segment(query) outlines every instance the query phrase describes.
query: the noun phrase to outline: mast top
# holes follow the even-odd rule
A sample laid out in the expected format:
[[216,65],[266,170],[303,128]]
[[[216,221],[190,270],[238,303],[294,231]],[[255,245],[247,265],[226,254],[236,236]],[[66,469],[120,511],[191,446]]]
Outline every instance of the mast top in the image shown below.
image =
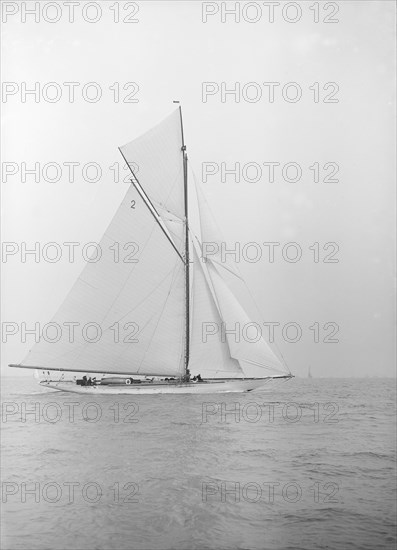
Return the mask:
[[[185,160],[186,152],[185,154],[186,148],[186,147],[184,139],[183,120],[182,115],[182,108],[180,104],[179,106],[180,122],[181,126],[182,144],[181,150],[182,150],[184,157]],[[178,101],[174,101],[174,103],[181,103]]]

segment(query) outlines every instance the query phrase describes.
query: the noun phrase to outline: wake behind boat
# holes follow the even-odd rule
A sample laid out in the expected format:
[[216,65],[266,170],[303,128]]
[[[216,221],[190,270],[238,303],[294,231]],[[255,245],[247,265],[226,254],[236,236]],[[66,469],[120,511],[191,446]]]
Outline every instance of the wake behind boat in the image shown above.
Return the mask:
[[[183,131],[182,112],[180,107],[161,123],[137,139],[119,149],[132,174],[131,185],[99,244],[100,257],[90,259],[56,314],[25,359],[12,367],[36,369],[42,386],[64,391],[113,394],[134,393],[208,393],[253,391],[271,382],[290,379],[292,375],[262,336],[249,336],[249,330],[258,328],[247,312],[243,299],[245,284],[235,267],[221,256],[217,244],[222,240],[197,182],[195,198],[191,200],[188,185],[188,161]],[[211,255],[205,252],[210,244]]]

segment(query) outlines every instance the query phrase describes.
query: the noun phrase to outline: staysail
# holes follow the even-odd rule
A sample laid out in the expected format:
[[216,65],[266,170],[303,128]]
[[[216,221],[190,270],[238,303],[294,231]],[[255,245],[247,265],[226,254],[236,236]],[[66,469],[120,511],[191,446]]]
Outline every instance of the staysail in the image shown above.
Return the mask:
[[[253,322],[243,306],[232,290],[232,286],[236,289],[243,289],[245,284],[232,262],[220,254],[222,239],[200,185],[196,182],[196,193],[199,216],[199,225],[196,229],[200,234],[200,236],[195,235],[194,242],[202,271],[206,274],[206,278],[211,292],[213,303],[217,310],[221,323],[217,325],[219,329],[214,328],[214,334],[209,336],[206,333],[207,340],[212,339],[211,345],[215,348],[218,341],[218,349],[227,342],[228,351],[234,365],[238,363],[241,374],[238,376],[249,377],[264,377],[285,374],[286,368],[263,337],[263,325]],[[203,254],[203,242],[209,245],[210,255]],[[229,369],[233,368],[230,362]]]
[[205,269],[198,254],[194,251],[192,295],[192,320],[191,353],[189,369],[193,375],[199,374],[206,378],[223,378],[232,377],[241,378],[244,374],[238,361],[231,356],[228,343],[219,339],[222,323],[222,319],[214,299],[213,290],[211,286],[211,282],[205,273]]

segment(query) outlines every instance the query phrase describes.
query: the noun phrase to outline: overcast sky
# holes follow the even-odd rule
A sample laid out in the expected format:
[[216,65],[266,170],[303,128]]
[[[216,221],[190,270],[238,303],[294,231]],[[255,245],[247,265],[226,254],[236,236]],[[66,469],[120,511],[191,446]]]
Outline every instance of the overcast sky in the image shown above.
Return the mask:
[[[81,242],[98,241],[124,195],[128,184],[114,181],[113,165],[117,162],[125,175],[117,147],[138,136],[172,112],[174,99],[182,100],[186,142],[192,170],[201,182],[204,162],[220,169],[202,185],[228,244],[255,242],[264,250],[259,262],[240,261],[240,266],[265,321],[300,324],[303,338],[297,343],[286,342],[278,328],[275,333],[277,344],[293,374],[306,377],[309,364],[314,376],[394,376],[394,115],[394,1],[333,2],[327,12],[321,2],[317,13],[309,8],[316,3],[302,2],[284,12],[276,5],[272,24],[264,2],[252,3],[249,9],[239,2],[240,22],[222,12],[222,4],[193,1],[136,3],[119,2],[118,24],[112,2],[100,2],[101,15],[81,4],[76,7],[73,23],[65,6],[55,24],[44,20],[57,17],[56,11],[38,12],[37,19],[14,10],[16,2],[6,2],[9,12],[3,26],[3,81],[10,83],[3,101],[3,241],[16,243]],[[59,263],[22,261],[20,252],[3,260],[2,322],[46,323],[53,315],[85,264],[81,253],[70,264],[65,253]],[[42,169],[46,163],[80,162],[72,183],[64,165],[60,181],[51,182],[45,173],[37,183],[32,175],[21,181],[22,162],[30,168],[37,162]],[[2,366],[22,361],[32,343],[14,335],[3,345]],[[264,162],[296,163],[302,168],[301,180],[294,182],[283,179],[280,167],[276,167],[274,182],[270,182]],[[232,174],[221,174],[221,164],[229,170],[236,163],[262,167],[262,176],[255,182],[253,172],[245,172],[237,183]],[[280,251],[283,244],[297,242],[302,250],[302,259],[295,263],[284,260]],[[93,161],[102,166],[102,179],[94,184],[82,176],[82,166]],[[323,328],[326,323],[338,324],[337,344],[322,341],[332,330]],[[291,99],[299,88],[303,97],[295,102],[284,99],[281,88],[291,81],[299,84],[284,91]],[[98,83],[84,90],[90,100],[100,87],[103,96],[95,103],[85,100],[81,91],[88,82]],[[239,102],[231,93],[221,98],[222,81],[229,90],[240,82]],[[263,242],[280,242],[272,264]],[[24,81],[28,89],[39,83],[40,98],[22,94]],[[70,102],[65,82],[77,82],[74,101]],[[57,102],[49,101],[58,90],[44,85],[54,81],[63,94]],[[319,322],[321,342],[315,343],[312,325]],[[276,82],[273,102],[269,101],[267,82]],[[337,164],[336,182],[323,182]],[[322,259],[334,250],[338,262],[326,263]],[[314,262],[313,243],[319,243],[320,262]],[[319,183],[314,182],[315,162],[320,164]],[[203,85],[214,92],[203,100]],[[139,20],[133,24],[121,21],[125,17]],[[324,243],[337,243],[324,251]],[[4,169],[18,173],[6,176]],[[324,23],[325,17],[339,21]],[[114,101],[118,89],[120,102]]]

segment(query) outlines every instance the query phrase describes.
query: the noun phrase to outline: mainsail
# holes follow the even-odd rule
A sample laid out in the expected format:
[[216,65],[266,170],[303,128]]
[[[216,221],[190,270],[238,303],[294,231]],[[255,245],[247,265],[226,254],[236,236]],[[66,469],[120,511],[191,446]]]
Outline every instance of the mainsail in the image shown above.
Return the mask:
[[[99,244],[103,255],[98,261],[88,263],[53,319],[53,324],[62,328],[61,338],[51,342],[43,338],[33,347],[21,365],[50,369],[75,370],[86,372],[99,372],[158,375],[179,375],[183,374],[185,308],[184,263],[169,243],[166,236],[135,187],[131,185]],[[183,202],[183,168],[181,150],[181,127],[179,115],[177,111],[161,125],[147,134],[122,149],[139,165],[140,180],[158,206],[174,211],[178,221],[183,218],[182,206]],[[75,332],[71,338],[69,327],[72,322]],[[177,241],[174,230],[173,237]]]
[[219,239],[200,193],[195,205],[199,214],[199,224],[195,230],[189,227],[187,200],[187,158],[184,145],[180,109],[176,109],[167,119],[139,138],[119,149],[132,172],[132,183],[99,244],[102,255],[97,261],[89,261],[50,324],[62,328],[60,336],[51,340],[43,337],[31,350],[20,366],[71,371],[168,376],[183,376],[188,367],[192,375],[200,373],[204,378],[262,378],[285,374],[285,368],[262,337],[254,342],[228,335],[222,337],[224,325],[245,327],[251,320],[230,286],[230,277],[237,284],[242,283],[234,268],[215,255],[204,262],[202,256],[202,243]]

